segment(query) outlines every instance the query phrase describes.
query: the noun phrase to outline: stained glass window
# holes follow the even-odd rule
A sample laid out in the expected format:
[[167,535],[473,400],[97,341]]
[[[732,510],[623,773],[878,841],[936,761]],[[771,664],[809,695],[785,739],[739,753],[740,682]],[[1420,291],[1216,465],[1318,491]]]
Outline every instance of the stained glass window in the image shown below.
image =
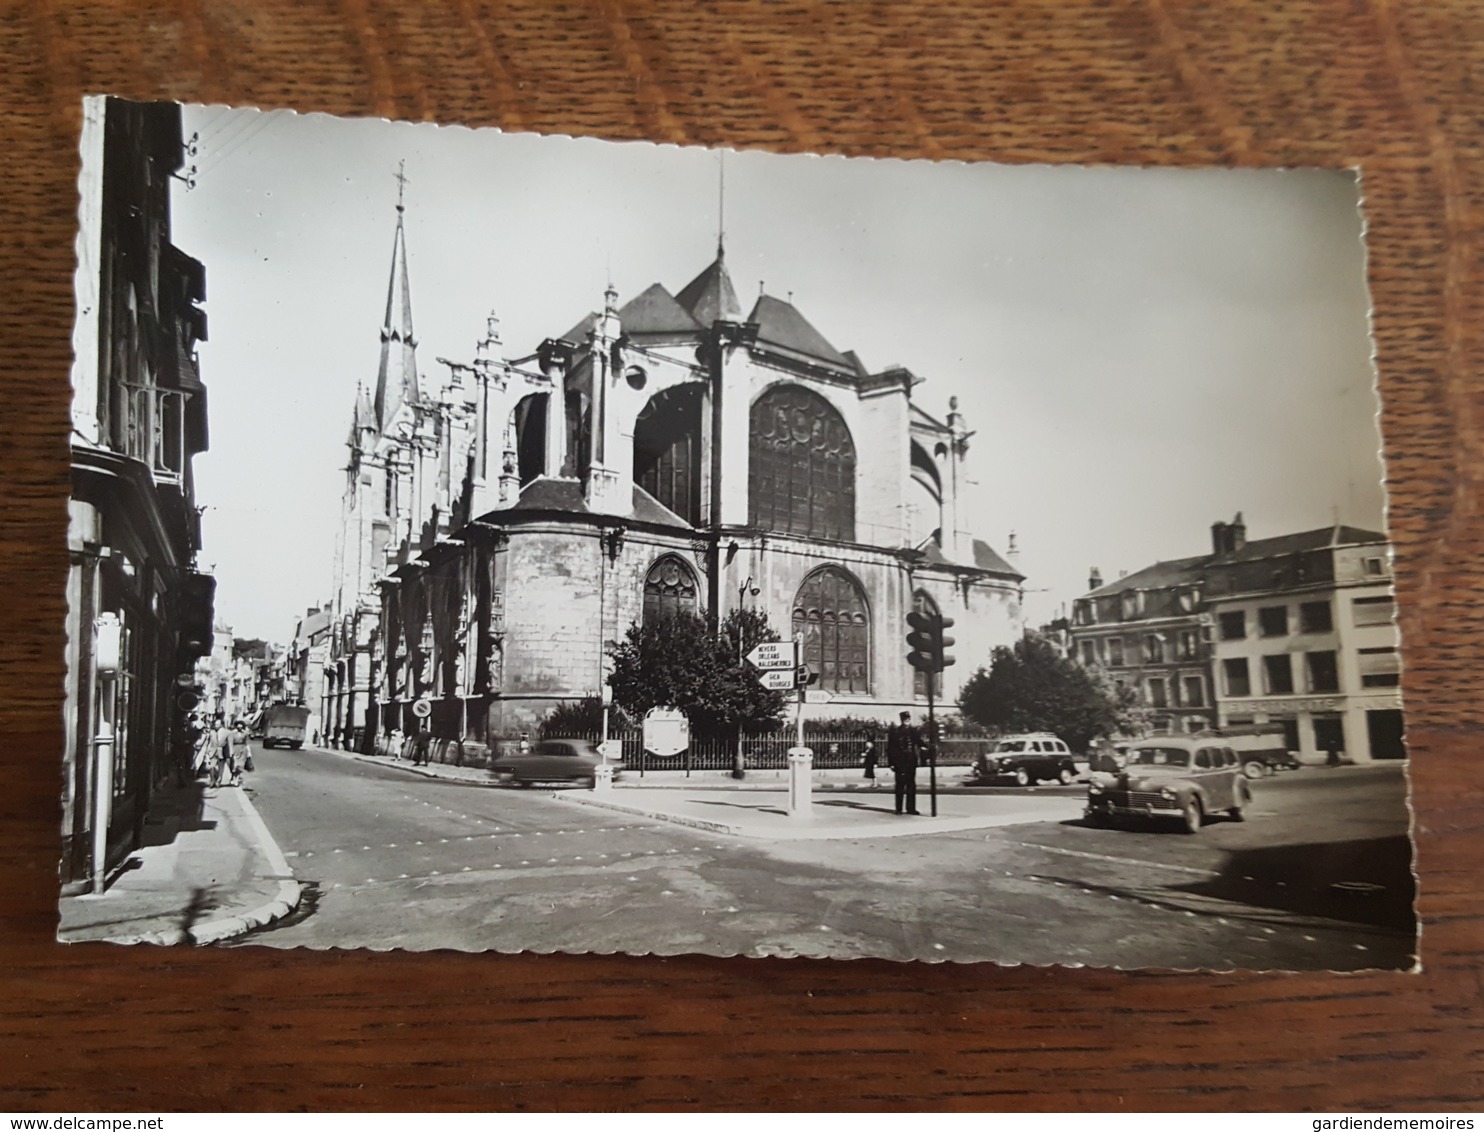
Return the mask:
[[700,454],[702,395],[699,384],[691,383],[656,394],[637,417],[634,435],[634,476],[637,483],[662,504],[681,518],[693,524],[700,522]]
[[811,573],[799,589],[792,618],[793,631],[803,636],[803,660],[819,673],[818,687],[828,691],[850,695],[869,695],[870,620],[864,593],[856,580],[842,568],[827,565]]
[[781,385],[768,391],[751,408],[750,430],[749,522],[755,527],[783,534],[847,541],[855,539],[855,450],[850,433],[840,414],[822,397],[798,385]]
[[644,588],[643,621],[648,625],[661,618],[672,616],[680,613],[693,614],[697,613],[697,585],[695,576],[688,565],[675,556],[667,555],[656,561],[646,577]]

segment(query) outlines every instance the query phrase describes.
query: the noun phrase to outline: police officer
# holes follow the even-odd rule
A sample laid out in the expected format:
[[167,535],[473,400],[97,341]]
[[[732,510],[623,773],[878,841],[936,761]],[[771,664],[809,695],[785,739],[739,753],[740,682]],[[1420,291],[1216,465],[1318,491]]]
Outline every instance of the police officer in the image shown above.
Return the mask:
[[918,815],[916,796],[916,771],[919,764],[919,739],[916,729],[912,726],[910,713],[904,710],[900,715],[898,724],[889,729],[887,740],[887,760],[895,776],[895,809],[897,814]]

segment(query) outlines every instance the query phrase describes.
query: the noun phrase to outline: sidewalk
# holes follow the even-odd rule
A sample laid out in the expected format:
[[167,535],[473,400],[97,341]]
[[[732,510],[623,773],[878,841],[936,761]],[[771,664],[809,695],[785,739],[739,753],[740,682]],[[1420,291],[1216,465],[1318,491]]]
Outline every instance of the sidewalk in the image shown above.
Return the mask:
[[134,852],[102,894],[62,898],[58,936],[62,942],[105,941],[116,943],[205,944],[224,940],[280,918],[298,905],[301,893],[286,862],[244,791],[236,787],[211,788],[199,780],[183,788],[170,783],[159,788],[152,800],[143,846]]
[[[614,790],[717,790],[731,792],[787,790],[789,772],[785,769],[748,769],[745,779],[734,779],[728,770],[694,770],[688,777],[682,769],[656,769],[650,766],[642,776],[636,768],[626,766],[614,783]],[[488,769],[437,763],[416,766],[409,761],[315,746],[315,750],[426,777],[486,787],[503,785]],[[816,792],[839,792],[883,795],[890,801],[894,788],[894,779],[890,769],[878,768],[874,787],[859,768],[813,770],[813,787]],[[965,785],[967,766],[938,767],[938,794],[1003,794],[1009,791],[1036,795],[1044,788],[1021,788],[998,784]],[[918,790],[926,795],[929,775],[927,767],[918,770]],[[1079,781],[1079,798],[1083,787]]]
[[735,836],[768,840],[824,840],[918,836],[1041,822],[1072,820],[1083,815],[1083,798],[1026,793],[1015,796],[938,796],[938,817],[929,816],[931,803],[925,791],[920,789],[917,802],[922,816],[895,815],[893,795],[888,791],[849,796],[841,792],[817,792],[806,817],[789,814],[787,790],[753,790],[729,796],[714,790],[689,792],[668,788],[640,788],[604,791],[569,790],[552,792],[552,797],[564,803],[614,811]]

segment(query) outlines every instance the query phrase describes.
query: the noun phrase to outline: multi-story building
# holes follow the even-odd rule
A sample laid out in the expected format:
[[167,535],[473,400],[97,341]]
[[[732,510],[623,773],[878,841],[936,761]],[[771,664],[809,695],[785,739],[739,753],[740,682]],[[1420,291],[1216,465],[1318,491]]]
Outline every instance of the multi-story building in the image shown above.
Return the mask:
[[1174,731],[1196,732],[1212,726],[1217,720],[1211,681],[1208,617],[1203,604],[1203,558],[1189,558],[1158,563],[1106,584],[1095,569],[1089,577],[1090,593],[1074,602],[1071,629],[1073,655],[1085,666],[1103,668],[1116,686],[1132,688],[1149,714],[1151,727],[1158,733]]
[[1233,522],[1213,524],[1211,554],[1158,564],[1107,585],[1097,585],[1074,605],[1073,635],[1078,658],[1086,665],[1099,665],[1137,689],[1158,730],[1271,725],[1283,727],[1289,749],[1308,762],[1325,761],[1331,753],[1357,761],[1404,757],[1399,653],[1388,542],[1380,533],[1339,525],[1248,542],[1241,514]]
[[[834,711],[881,715],[926,704],[927,683],[905,663],[905,614],[934,606],[958,622],[953,632],[964,655],[983,655],[1016,636],[1022,576],[962,524],[959,490],[971,435],[952,400],[945,415],[933,416],[916,399],[920,379],[901,366],[873,372],[853,353],[837,349],[789,302],[764,294],[743,314],[722,253],[674,294],[657,282],[623,304],[610,286],[599,309],[522,357],[506,358],[493,315],[470,363],[447,363],[448,379],[435,388],[417,369],[400,205],[376,390],[358,395],[354,414],[324,726],[344,744],[369,746],[368,732],[412,727],[411,704],[427,698],[435,737],[478,744],[489,733],[527,726],[555,705],[599,694],[607,676],[606,646],[634,623],[681,610],[719,619],[738,606],[762,609],[784,636],[797,634]],[[949,669],[936,690],[951,700],[965,669]]]
[[323,742],[322,716],[326,670],[329,662],[330,646],[331,612],[327,607],[310,607],[296,622],[286,661],[286,700],[310,708],[306,731],[307,736],[312,745]]
[[180,107],[91,97],[84,103],[80,216],[71,422],[72,498],[69,507],[69,546],[63,883],[68,893],[101,885],[105,874],[139,843],[153,787],[175,759],[185,711],[194,703],[191,672],[195,657],[209,651],[214,579],[194,571],[201,538],[191,460],[207,447],[206,392],[197,369],[196,344],[206,338],[204,267],[171,243],[170,185],[184,163]]
[[1218,683],[1220,718],[1222,726],[1271,723],[1283,725],[1290,749],[1309,761],[1323,761],[1330,752],[1358,761],[1405,757],[1400,689],[1400,662],[1388,542],[1382,534],[1341,525],[1246,543],[1240,515],[1235,523],[1216,526],[1229,548],[1207,567],[1207,596],[1213,620],[1213,662]]

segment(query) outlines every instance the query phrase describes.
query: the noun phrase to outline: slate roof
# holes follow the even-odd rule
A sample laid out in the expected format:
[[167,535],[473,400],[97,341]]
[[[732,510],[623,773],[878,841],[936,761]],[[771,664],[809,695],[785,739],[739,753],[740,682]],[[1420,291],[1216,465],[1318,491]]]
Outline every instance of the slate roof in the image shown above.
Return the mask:
[[560,336],[560,340],[570,343],[575,346],[581,346],[586,344],[588,336],[596,326],[599,317],[596,312],[590,312],[568,331]]
[[[586,504],[581,483],[574,479],[541,477],[534,479],[524,487],[518,500],[507,510],[523,512],[566,512],[576,514],[592,514]],[[642,488],[634,485],[632,511],[627,517],[638,521],[690,529],[690,525],[656,500]],[[495,512],[485,520],[498,519],[500,512]]]
[[700,332],[701,326],[691,314],[661,285],[656,282],[617,311],[625,334],[693,334]]
[[1090,597],[1114,595],[1130,590],[1142,589],[1149,590],[1200,582],[1204,569],[1211,563],[1212,555],[1207,555],[1159,562],[1106,584],[1084,596]]
[[1336,525],[1296,533],[1249,541],[1236,551],[1220,555],[1212,554],[1159,562],[1099,587],[1085,596],[1107,596],[1134,589],[1150,590],[1200,582],[1205,572],[1215,567],[1346,545],[1384,543],[1388,540],[1383,533],[1342,525]]
[[822,336],[791,303],[765,294],[760,296],[748,317],[748,321],[759,325],[758,344],[812,361],[822,361],[855,373],[857,367]]
[[[1023,580],[1024,576],[982,540],[972,539],[973,565],[978,569]],[[962,566],[945,555],[935,539],[931,539],[922,548],[926,563],[933,565]]]
[[1341,525],[1335,525],[1303,532],[1250,541],[1234,552],[1210,557],[1208,565],[1221,565],[1337,546],[1387,542],[1386,536],[1379,532]]
[[735,320],[741,317],[741,308],[731,281],[725,267],[722,250],[718,248],[717,258],[675,296],[679,304],[687,310],[701,326],[706,327],[719,320]]

